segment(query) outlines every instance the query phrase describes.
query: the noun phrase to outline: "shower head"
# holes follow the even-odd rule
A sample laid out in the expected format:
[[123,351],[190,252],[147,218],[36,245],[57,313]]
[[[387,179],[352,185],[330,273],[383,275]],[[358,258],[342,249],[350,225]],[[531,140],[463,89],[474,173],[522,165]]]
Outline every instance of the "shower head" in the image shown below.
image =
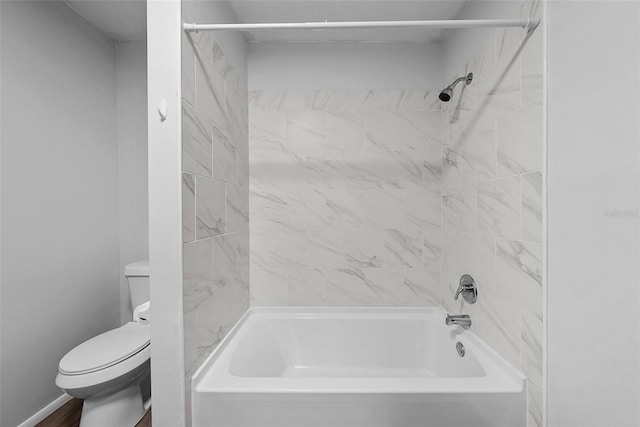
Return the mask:
[[444,102],[446,102],[450,101],[452,95],[452,91],[453,92],[451,87],[447,87],[441,91],[439,95],[439,99]]
[[461,81],[465,81],[468,86],[472,81],[473,77],[473,73],[469,73],[467,76],[461,77],[457,79],[451,84],[441,91],[439,95],[439,99],[443,102],[447,102],[451,99],[453,92],[454,87]]

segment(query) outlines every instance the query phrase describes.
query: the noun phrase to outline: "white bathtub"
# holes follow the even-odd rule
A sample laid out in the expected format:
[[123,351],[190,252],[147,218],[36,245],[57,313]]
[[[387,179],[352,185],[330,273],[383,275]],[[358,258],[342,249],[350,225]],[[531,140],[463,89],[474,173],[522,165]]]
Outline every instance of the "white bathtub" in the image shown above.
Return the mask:
[[[326,427],[349,426],[375,427],[436,426],[513,427],[526,425],[526,405],[525,378],[471,332],[445,325],[445,311],[439,308],[412,309],[344,308],[252,308],[238,323],[227,337],[194,375],[192,385],[193,426],[212,427],[250,426],[257,427]],[[467,354],[461,358],[455,348],[458,341],[464,345]]]

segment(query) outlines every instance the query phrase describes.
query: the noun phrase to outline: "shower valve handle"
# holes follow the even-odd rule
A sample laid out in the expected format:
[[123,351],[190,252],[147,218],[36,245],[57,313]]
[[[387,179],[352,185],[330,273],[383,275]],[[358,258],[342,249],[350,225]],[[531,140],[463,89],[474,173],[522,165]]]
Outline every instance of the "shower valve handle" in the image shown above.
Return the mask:
[[478,295],[477,286],[475,281],[469,274],[464,274],[460,279],[459,286],[455,294],[455,300],[457,301],[460,294],[461,294],[467,303],[472,304],[477,301],[477,293]]

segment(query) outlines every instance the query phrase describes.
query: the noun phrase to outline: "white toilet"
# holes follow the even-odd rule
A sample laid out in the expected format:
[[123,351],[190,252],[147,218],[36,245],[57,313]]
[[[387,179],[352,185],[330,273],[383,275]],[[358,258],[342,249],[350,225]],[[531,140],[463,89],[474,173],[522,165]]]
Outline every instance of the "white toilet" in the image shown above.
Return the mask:
[[97,336],[79,345],[67,353],[60,361],[56,384],[69,395],[84,400],[80,427],[107,426],[132,427],[143,417],[150,404],[150,396],[145,400],[142,385],[148,384],[150,372],[149,262],[138,261],[126,266],[124,273],[128,282],[134,316],[133,321]]

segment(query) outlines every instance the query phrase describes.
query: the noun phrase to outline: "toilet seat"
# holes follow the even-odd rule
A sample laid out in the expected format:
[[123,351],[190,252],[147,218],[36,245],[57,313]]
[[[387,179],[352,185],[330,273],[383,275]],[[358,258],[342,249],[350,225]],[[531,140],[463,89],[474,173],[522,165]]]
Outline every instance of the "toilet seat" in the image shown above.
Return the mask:
[[135,322],[129,322],[123,326],[103,333],[79,345],[66,354],[59,363],[59,372],[66,375],[82,375],[102,370],[126,360],[150,344],[150,334],[149,325],[145,325]]
[[59,372],[56,378],[56,384],[64,390],[83,389],[112,381],[141,369],[150,360],[150,325],[137,322],[129,322],[123,326],[106,332],[91,339],[77,346],[63,357],[59,365]]

